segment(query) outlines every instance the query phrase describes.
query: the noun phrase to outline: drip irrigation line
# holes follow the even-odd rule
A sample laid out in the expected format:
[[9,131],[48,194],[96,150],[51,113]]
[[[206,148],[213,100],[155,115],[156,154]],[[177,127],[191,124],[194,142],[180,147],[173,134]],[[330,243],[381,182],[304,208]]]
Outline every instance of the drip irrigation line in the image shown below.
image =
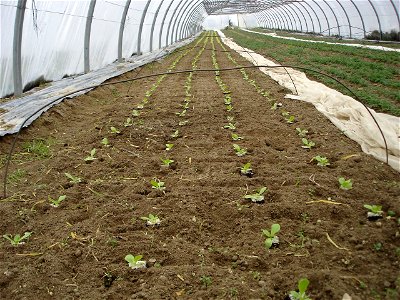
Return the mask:
[[382,130],[378,122],[370,110],[350,88],[332,76],[312,69],[293,65],[281,65],[277,66],[263,65],[250,65],[252,66],[247,66],[212,69],[201,69],[179,70],[171,72],[163,72],[146,75],[134,78],[104,83],[98,85],[94,85],[73,91],[62,96],[58,97],[45,105],[44,105],[31,114],[23,121],[15,135],[11,146],[7,156],[3,180],[3,199],[7,197],[7,180],[10,162],[16,145],[17,140],[24,125],[34,116],[47,107],[50,106],[60,100],[78,92],[89,90],[98,87],[111,85],[139,80],[164,75],[171,75],[194,72],[203,72],[230,71],[243,69],[260,68],[290,68],[313,72],[327,77],[333,80],[343,87],[354,96],[354,98],[362,104],[371,116],[378,128],[385,144],[386,156],[386,165],[389,161],[389,153],[386,139]]

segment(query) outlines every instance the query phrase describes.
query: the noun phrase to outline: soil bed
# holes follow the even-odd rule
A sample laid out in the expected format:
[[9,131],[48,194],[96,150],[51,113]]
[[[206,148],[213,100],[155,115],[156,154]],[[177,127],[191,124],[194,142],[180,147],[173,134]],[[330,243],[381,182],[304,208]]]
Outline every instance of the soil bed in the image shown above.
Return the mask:
[[[130,115],[158,78],[149,79],[99,88],[54,107],[21,133],[13,159],[8,187],[9,198],[0,200],[0,235],[33,232],[26,244],[14,247],[3,238],[0,242],[0,299],[284,299],[288,292],[296,289],[299,278],[306,277],[310,280],[309,294],[312,299],[341,299],[345,292],[355,299],[396,298],[400,283],[399,256],[400,175],[388,166],[361,152],[359,145],[347,138],[310,104],[284,99],[285,90],[261,73],[254,69],[245,71],[268,95],[264,98],[239,72],[220,72],[220,78],[231,92],[233,110],[228,113],[224,104],[224,95],[216,81],[214,73],[193,73],[190,86],[190,100],[185,117],[178,116],[184,103],[188,74],[168,75],[161,82],[137,117]],[[197,68],[213,68],[211,37],[205,37],[176,64],[176,69],[191,69],[198,54]],[[164,59],[141,68],[140,75],[164,71],[185,51],[179,50]],[[266,250],[261,230],[270,228],[273,223],[280,223],[279,247]],[[42,157],[27,151],[28,143],[42,138],[49,146],[50,156]],[[140,255],[148,262],[148,269],[131,270],[124,258],[127,254]],[[367,221],[365,204],[383,205],[384,218],[375,222]],[[215,56],[221,68],[234,66],[214,37]],[[264,203],[254,203],[242,197],[264,186],[268,188]],[[308,130],[307,137],[317,145],[310,150],[303,149],[296,127]],[[328,156],[331,166],[320,167],[310,160],[317,155]],[[346,191],[339,188],[338,177],[353,179],[353,189]],[[160,226],[148,226],[141,218],[150,214],[160,217]],[[250,178],[240,175],[239,168],[249,161],[255,174]],[[150,183],[154,177],[166,183],[164,193],[153,190]],[[8,151],[13,136],[7,136],[0,140],[0,153]],[[48,197],[57,198],[61,195],[67,196],[58,208],[51,207]],[[238,158],[232,146],[235,142],[249,152]],[[289,125],[281,114],[284,110],[295,116],[295,123]],[[65,172],[81,178],[83,183],[69,184]],[[97,149],[94,162],[86,164],[84,160],[93,148]],[[175,160],[171,169],[160,167],[163,158]],[[234,131],[222,128],[229,123],[226,117],[233,117]],[[112,80],[118,80],[138,76],[135,71]],[[230,53],[239,64],[247,64],[238,54]],[[232,131],[243,137],[241,141],[231,141]],[[282,108],[270,110],[275,101],[282,103]],[[396,218],[386,218],[389,210],[396,212]],[[103,146],[101,140],[108,137],[110,147]],[[121,134],[112,134],[109,127],[116,127]],[[175,144],[169,152],[165,150],[167,143]],[[133,126],[123,126],[129,116]],[[180,130],[177,138],[170,137],[176,130]],[[185,48],[191,49],[196,41]]]

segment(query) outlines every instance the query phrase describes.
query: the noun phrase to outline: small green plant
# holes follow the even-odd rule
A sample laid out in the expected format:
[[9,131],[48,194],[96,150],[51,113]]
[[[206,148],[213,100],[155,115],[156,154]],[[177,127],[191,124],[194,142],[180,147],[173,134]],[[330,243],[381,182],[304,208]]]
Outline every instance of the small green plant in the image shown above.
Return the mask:
[[129,254],[125,256],[125,259],[128,263],[129,267],[133,269],[137,269],[146,268],[146,261],[144,261],[140,260],[144,257],[141,255],[134,256],[131,254]]
[[235,130],[236,128],[235,124],[231,123],[227,124],[229,125],[224,125],[223,128],[226,129]]
[[177,131],[174,131],[173,135],[172,133],[171,136],[173,138],[177,138],[179,135],[179,130],[175,130]]
[[175,144],[170,143],[166,143],[168,144],[165,144],[166,148],[165,150],[167,151],[171,151],[174,145]]
[[289,117],[290,113],[286,111],[283,111],[281,114],[282,116],[286,118],[287,117]]
[[169,167],[174,161],[175,160],[167,159],[162,159],[161,157],[162,165]]
[[150,181],[150,183],[152,187],[152,188],[157,190],[164,191],[166,187],[165,188],[165,183],[156,178],[154,178],[154,179]]
[[70,179],[70,183],[75,184],[77,184],[82,182],[82,179],[78,177],[72,175],[68,173],[64,173],[67,178]]
[[124,123],[124,127],[129,127],[133,125],[133,122],[131,118],[127,118],[125,122]]
[[292,124],[295,122],[295,117],[292,115],[288,116],[285,118],[285,119],[287,123]]
[[240,157],[245,155],[246,153],[247,155],[247,150],[246,148],[242,148],[238,145],[237,144],[233,144],[233,147],[236,153],[236,155]]
[[344,190],[348,190],[352,189],[352,179],[350,179],[346,180],[345,178],[341,177],[338,179],[340,186],[340,188]]
[[306,295],[306,291],[307,289],[309,284],[309,280],[306,278],[301,278],[298,283],[298,292],[296,291],[291,291],[289,294],[291,300],[312,300]]
[[266,238],[266,240],[264,242],[265,247],[268,249],[270,249],[271,248],[273,244],[279,244],[279,239],[276,235],[280,230],[280,224],[273,224],[270,231],[266,229],[262,229],[262,233]]
[[4,238],[10,242],[12,246],[17,246],[23,244],[24,244],[24,240],[28,239],[31,235],[33,233],[29,232],[25,232],[23,236],[17,234],[13,237],[12,235],[3,235],[3,239]]
[[276,102],[275,101],[271,107],[271,110],[276,110],[278,107],[278,103]]
[[51,206],[57,208],[61,203],[63,201],[66,199],[66,195],[62,195],[57,198],[59,199],[52,199],[49,195],[48,197]]
[[183,126],[188,124],[190,122],[187,120],[182,120],[184,121],[180,121],[179,124],[178,122],[179,126]]
[[116,134],[120,134],[120,131],[115,127],[110,127],[110,129],[111,133]]
[[314,157],[313,156],[313,160],[317,161],[317,166],[326,166],[330,165],[329,161],[326,157],[320,156],[319,155]]
[[160,225],[161,222],[158,216],[157,215],[149,214],[148,217],[141,217],[142,220],[145,220],[147,225],[149,226]]
[[50,151],[49,144],[46,140],[40,139],[36,139],[29,142],[27,142],[22,145],[23,149],[29,153],[32,153],[41,158],[46,158],[50,156]]
[[382,215],[383,211],[382,210],[382,206],[380,205],[371,205],[365,204],[363,207],[367,209],[372,213],[378,215]]
[[382,243],[380,242],[378,242],[374,244],[374,247],[375,251],[380,251],[382,248]]
[[210,276],[203,275],[200,277],[200,281],[204,287],[205,285],[206,289],[208,287],[212,284],[212,277]]
[[233,122],[234,118],[233,116],[227,116],[227,121],[229,122]]
[[245,164],[240,168],[240,170],[241,174],[243,175],[250,176],[248,175],[253,175],[253,171],[251,167],[251,163],[249,162]]
[[228,105],[226,105],[226,110],[229,112],[233,110],[233,106],[230,104]]
[[303,144],[302,148],[306,149],[310,149],[315,146],[315,143],[310,140],[305,139],[307,138],[302,138],[302,142]]
[[390,210],[388,210],[387,215],[390,217],[395,217],[396,213],[394,211]]
[[232,133],[231,136],[232,140],[237,141],[241,140],[244,138],[235,133]]
[[244,196],[245,199],[249,199],[253,202],[255,202],[255,203],[264,201],[264,196],[263,194],[267,191],[267,187],[263,187],[257,190],[256,190],[254,194],[249,194]]
[[109,141],[107,137],[104,137],[101,142],[101,144],[107,147],[111,146],[110,145]]
[[303,137],[305,137],[307,135],[308,131],[309,130],[299,128],[297,127],[296,129],[298,136]]
[[84,161],[87,162],[91,162],[95,160],[96,158],[94,157],[96,153],[96,148],[93,148],[90,153],[90,155],[85,158]]
[[[131,113],[133,117],[137,117],[140,116],[140,112],[139,111],[134,109]],[[143,109],[144,106],[141,104],[140,104],[136,107],[139,109]]]

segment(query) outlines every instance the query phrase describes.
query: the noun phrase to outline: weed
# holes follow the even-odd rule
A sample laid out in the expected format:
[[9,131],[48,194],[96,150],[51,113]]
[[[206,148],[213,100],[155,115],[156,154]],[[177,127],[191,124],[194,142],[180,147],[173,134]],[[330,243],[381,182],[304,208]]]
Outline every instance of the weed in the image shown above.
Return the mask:
[[24,244],[24,240],[28,239],[31,235],[33,233],[29,232],[25,232],[23,236],[16,234],[13,238],[12,235],[6,234],[8,235],[3,235],[3,239],[4,238],[10,242],[12,246],[16,246]]
[[26,175],[26,171],[21,169],[17,169],[17,170],[10,174],[7,178],[7,183],[14,184],[14,185],[20,181],[21,181],[24,176]]
[[352,179],[345,180],[345,178],[341,177],[338,179],[340,186],[340,188],[344,190],[348,190],[352,189],[352,184],[353,186]]
[[112,237],[107,240],[107,244],[111,246],[113,248],[115,248],[118,244],[119,243],[117,239],[114,237]]
[[261,275],[260,272],[256,271],[252,271],[251,273],[254,279],[258,281],[259,280],[261,279]]
[[200,281],[203,286],[207,288],[212,284],[212,277],[210,276],[203,275],[200,277]]
[[[140,112],[139,111],[134,109],[131,113],[133,117],[137,117],[140,116]],[[143,105],[141,105],[139,104],[138,107],[137,107],[138,109],[142,109],[143,107]],[[140,105],[140,108],[139,107],[139,105]]]
[[291,291],[289,294],[291,298],[291,300],[312,300],[306,295],[306,291],[307,289],[309,284],[309,280],[306,278],[301,278],[298,283],[298,292],[296,291]]
[[371,205],[365,204],[363,207],[369,210],[370,212],[374,214],[381,215],[383,213],[382,208],[382,206],[380,205]]
[[271,226],[271,230],[269,231],[266,229],[262,229],[262,233],[266,238],[266,240],[264,242],[265,247],[268,249],[270,249],[271,248],[273,244],[278,244],[279,242],[279,240],[277,236],[276,235],[280,230],[280,224],[274,224]]
[[68,173],[64,173],[67,178],[71,180],[69,182],[73,184],[77,184],[82,182],[82,179],[78,177],[72,175]]
[[233,147],[236,153],[236,155],[240,157],[245,155],[246,153],[247,155],[247,150],[246,148],[242,148],[238,145],[237,144],[233,144]]
[[254,194],[245,195],[244,198],[247,199],[251,199],[251,201],[256,203],[259,202],[263,202],[264,200],[264,196],[263,194],[267,191],[267,187],[261,187],[260,189],[256,190]]
[[383,246],[381,242],[376,242],[378,243],[374,243],[374,246],[373,244],[375,251],[380,251],[381,250]]
[[66,199],[66,195],[62,195],[57,198],[59,199],[52,199],[49,195],[48,197],[49,202],[50,200],[50,205],[53,207],[58,208],[62,201],[64,201]]
[[125,259],[128,263],[129,267],[133,269],[137,269],[146,268],[146,261],[142,261],[143,256],[141,255],[134,256],[130,254],[129,254],[125,256]]
[[23,149],[29,153],[35,154],[37,156],[41,158],[46,158],[50,156],[50,151],[49,144],[50,143],[45,140],[41,139],[36,139],[29,142],[27,142],[22,145]]

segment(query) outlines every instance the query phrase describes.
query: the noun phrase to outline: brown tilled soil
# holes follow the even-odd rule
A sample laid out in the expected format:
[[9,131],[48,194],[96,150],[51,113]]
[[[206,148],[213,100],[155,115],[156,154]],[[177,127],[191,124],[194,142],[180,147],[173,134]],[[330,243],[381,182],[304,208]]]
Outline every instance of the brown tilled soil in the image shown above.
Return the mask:
[[[131,113],[157,78],[148,79],[98,88],[85,95],[66,101],[47,112],[21,133],[12,162],[8,187],[8,198],[0,200],[0,235],[33,232],[26,244],[13,247],[5,238],[0,240],[0,299],[284,299],[288,292],[296,289],[298,280],[305,277],[311,282],[307,292],[312,299],[341,299],[346,292],[354,299],[397,299],[400,292],[400,239],[398,218],[400,214],[400,176],[390,167],[361,152],[359,145],[350,140],[309,104],[285,99],[285,90],[256,70],[248,70],[249,77],[269,92],[269,98],[263,97],[237,72],[221,72],[221,78],[231,91],[233,110],[230,114],[225,109],[224,96],[216,82],[214,73],[194,73],[192,83],[192,99],[185,118],[174,114],[182,110],[187,74],[168,75],[151,97],[139,117],[132,117]],[[281,224],[279,248],[266,249],[261,231],[275,223]],[[143,67],[139,75],[165,71],[182,51],[178,51],[162,60]],[[28,143],[42,138],[49,145],[50,156],[44,158],[26,150]],[[148,263],[148,269],[131,270],[124,258],[128,253],[142,256]],[[384,219],[368,222],[364,204],[383,205]],[[263,186],[268,188],[264,203],[254,203],[242,197]],[[197,65],[200,68],[212,68],[210,37]],[[177,64],[176,69],[189,69],[204,40]],[[223,128],[229,115],[235,118],[236,132],[245,139],[236,143],[231,140],[231,130]],[[295,127],[308,128],[307,138],[315,142],[316,148],[305,150]],[[161,226],[150,227],[140,218],[151,213],[161,217]],[[250,161],[255,175],[250,179],[239,174],[239,167]],[[320,167],[310,160],[317,155],[328,156],[331,166]],[[338,177],[353,179],[353,189],[346,191],[339,188]],[[219,67],[233,67],[224,52],[216,52]],[[152,189],[150,182],[155,177],[166,183],[164,193]],[[8,135],[0,140],[0,153],[8,151],[13,137]],[[66,198],[57,209],[50,206],[48,197],[56,198],[66,194]],[[233,142],[249,150],[243,158],[234,155]],[[296,122],[288,125],[281,114],[284,109],[295,116]],[[175,162],[170,169],[161,168],[161,158],[172,158]],[[81,177],[82,183],[70,184],[64,172]],[[93,148],[97,149],[94,162],[86,163],[84,159]],[[273,101],[281,102],[284,106],[275,111],[270,109]],[[112,80],[126,79],[138,75],[135,71]],[[127,117],[133,118],[133,126],[123,127]],[[100,142],[106,136],[112,145],[106,148]],[[171,151],[165,151],[165,143],[175,144]],[[110,133],[111,126],[121,130],[120,134]],[[176,130],[180,130],[178,138],[169,137]],[[388,217],[388,210],[396,212],[396,217]],[[246,64],[237,54],[231,54],[241,63]],[[189,121],[185,126],[178,125],[183,120]]]

